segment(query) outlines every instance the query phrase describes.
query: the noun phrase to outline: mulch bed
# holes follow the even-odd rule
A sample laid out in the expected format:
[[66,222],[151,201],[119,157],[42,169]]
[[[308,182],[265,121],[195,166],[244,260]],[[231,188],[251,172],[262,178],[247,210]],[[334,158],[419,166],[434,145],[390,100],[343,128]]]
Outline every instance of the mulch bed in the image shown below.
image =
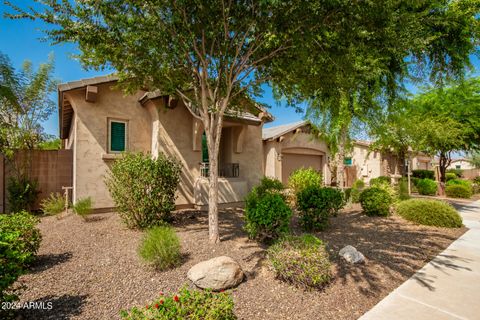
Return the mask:
[[[306,291],[290,286],[275,279],[265,260],[265,247],[247,239],[242,229],[242,211],[228,210],[220,214],[222,242],[218,245],[209,245],[208,240],[207,214],[203,212],[182,212],[177,214],[174,225],[181,240],[184,256],[184,264],[172,270],[158,272],[143,264],[136,253],[142,232],[125,229],[117,214],[111,213],[93,215],[90,222],[85,222],[79,217],[71,215],[59,220],[55,217],[43,217],[40,226],[43,236],[38,260],[32,268],[32,272],[19,279],[28,287],[21,296],[21,302],[53,302],[53,310],[30,310],[22,309],[19,313],[23,319],[117,319],[120,310],[147,303],[158,296],[159,291],[172,292],[189,283],[186,274],[190,267],[201,261],[222,255],[230,256],[239,262],[247,274],[247,280],[233,291],[236,313],[239,319],[356,319],[372,307],[466,231],[465,227],[455,230],[414,225],[396,216],[385,218],[371,218],[361,214],[358,206],[344,211],[332,220],[329,230],[316,234],[327,243],[333,260],[335,280],[321,291]],[[351,266],[338,258],[338,250],[348,244],[353,245],[367,257],[366,265]]]

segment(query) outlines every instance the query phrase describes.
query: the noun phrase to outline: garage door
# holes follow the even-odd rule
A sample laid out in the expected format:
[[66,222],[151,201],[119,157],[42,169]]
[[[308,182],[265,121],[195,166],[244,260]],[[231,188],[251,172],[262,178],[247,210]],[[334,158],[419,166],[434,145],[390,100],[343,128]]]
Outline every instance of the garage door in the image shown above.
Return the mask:
[[296,154],[284,153],[282,157],[282,183],[288,183],[288,178],[294,170],[304,167],[305,168],[309,168],[309,167],[321,172],[322,162],[322,156],[320,155]]

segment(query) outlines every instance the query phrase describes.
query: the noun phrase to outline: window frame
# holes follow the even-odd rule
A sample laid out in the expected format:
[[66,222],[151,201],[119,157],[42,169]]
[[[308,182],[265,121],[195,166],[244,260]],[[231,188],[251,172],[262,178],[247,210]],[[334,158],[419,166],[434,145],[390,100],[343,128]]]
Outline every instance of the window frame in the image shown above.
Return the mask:
[[[129,139],[128,138],[129,122],[128,120],[112,118],[108,118],[107,123],[107,150],[109,154],[120,154],[124,152],[128,151],[129,147],[128,146]],[[124,136],[125,147],[123,151],[119,151],[111,150],[111,141],[112,143],[111,136],[111,125],[113,122],[118,123],[123,123],[125,126],[125,138]]]
[[[353,164],[353,157],[344,157],[343,161],[343,165],[346,166],[352,166]],[[349,163],[346,163],[348,158],[349,162],[348,160]]]

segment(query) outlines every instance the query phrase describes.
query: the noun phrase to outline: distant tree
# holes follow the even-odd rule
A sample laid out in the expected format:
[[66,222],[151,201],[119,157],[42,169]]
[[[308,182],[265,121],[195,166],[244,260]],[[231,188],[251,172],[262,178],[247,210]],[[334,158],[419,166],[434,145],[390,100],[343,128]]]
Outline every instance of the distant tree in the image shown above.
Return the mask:
[[469,159],[474,167],[480,169],[480,152],[472,152],[470,155]]
[[57,138],[49,139],[40,143],[38,147],[39,149],[44,150],[57,150],[61,149],[61,139]]

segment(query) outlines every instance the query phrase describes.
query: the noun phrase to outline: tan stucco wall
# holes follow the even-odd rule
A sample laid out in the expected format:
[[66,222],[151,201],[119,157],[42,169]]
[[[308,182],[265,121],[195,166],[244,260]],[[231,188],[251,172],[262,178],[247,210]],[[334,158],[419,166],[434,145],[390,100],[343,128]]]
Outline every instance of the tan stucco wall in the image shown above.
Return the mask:
[[361,179],[367,183],[373,178],[379,177],[383,174],[382,165],[382,158],[380,152],[370,151],[368,146],[358,144],[354,144],[353,151],[347,156],[352,157],[352,166],[356,166],[357,170],[357,179]]
[[[291,132],[284,135],[282,139],[277,139],[270,141],[264,141],[263,156],[264,154],[264,168],[265,176],[277,178],[281,181],[283,180],[282,173],[282,153],[289,152],[303,154],[319,154],[323,155],[322,173],[324,181],[330,182],[330,173],[327,166],[327,159],[329,155],[328,149],[324,141],[320,141],[308,133],[304,132]],[[303,167],[300,162],[297,167]]]
[[464,160],[453,160],[451,164],[446,168],[449,169],[456,169],[456,166],[459,165],[461,170],[466,170],[475,169],[471,162]]
[[[156,99],[149,101],[143,106],[137,101],[143,92],[132,95],[125,95],[120,91],[111,87],[111,83],[99,86],[96,103],[85,102],[85,88],[65,93],[75,112],[69,137],[66,141],[66,147],[74,150],[74,200],[89,196],[93,199],[95,208],[108,208],[114,206],[104,182],[104,178],[113,160],[105,157],[108,151],[108,118],[128,121],[128,136],[127,147],[128,151],[151,153],[154,157],[162,152],[179,160],[182,166],[182,174],[176,201],[176,205],[194,204],[194,186],[200,175],[201,149],[198,145],[198,134],[196,139],[197,145],[194,149],[194,127],[195,119],[181,102],[173,109],[164,108],[163,99]],[[240,176],[232,180],[231,185],[227,185],[231,179],[224,179],[224,190],[238,193],[237,195],[225,196],[237,201],[239,197],[243,199],[245,192],[255,185],[263,175],[262,139],[261,138],[262,126],[241,125],[237,122],[225,122],[226,132],[222,146],[222,159],[227,162],[240,163]],[[238,139],[238,129],[244,127],[242,139]]]
[[90,196],[94,203],[94,208],[106,208],[114,206],[104,181],[105,176],[108,172],[112,161],[103,159],[108,149],[108,118],[128,121],[128,133],[127,150],[137,152],[151,152],[151,122],[149,113],[137,101],[141,93],[126,96],[120,91],[111,88],[111,83],[98,86],[97,102],[91,103],[85,101],[85,88],[69,92],[65,94],[73,108],[76,116],[73,124],[73,139],[74,159],[74,188],[73,201]]

